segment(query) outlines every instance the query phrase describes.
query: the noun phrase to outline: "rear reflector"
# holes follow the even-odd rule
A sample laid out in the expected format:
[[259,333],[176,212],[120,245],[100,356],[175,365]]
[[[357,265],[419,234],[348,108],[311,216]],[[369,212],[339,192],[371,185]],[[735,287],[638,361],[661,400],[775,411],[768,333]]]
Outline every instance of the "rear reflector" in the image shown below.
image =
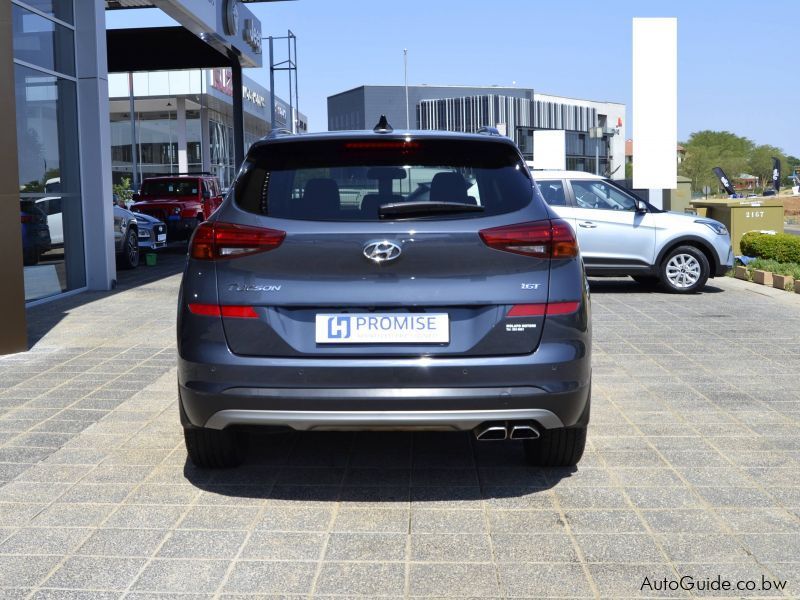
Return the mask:
[[234,306],[226,305],[224,306],[209,304],[190,303],[188,306],[190,313],[201,316],[222,316],[232,318],[258,318],[258,315],[252,306]]
[[553,219],[498,227],[480,231],[479,235],[485,244],[495,249],[533,257],[560,259],[573,258],[578,255],[578,244],[574,233],[568,223],[559,219]]
[[237,257],[272,250],[280,246],[286,235],[284,231],[220,222],[204,222],[198,226],[193,235],[190,244],[189,253],[192,258],[199,260],[214,260]]
[[534,304],[522,304],[513,306],[506,317],[517,317],[572,314],[580,308],[580,301],[570,301],[568,302],[562,302]]

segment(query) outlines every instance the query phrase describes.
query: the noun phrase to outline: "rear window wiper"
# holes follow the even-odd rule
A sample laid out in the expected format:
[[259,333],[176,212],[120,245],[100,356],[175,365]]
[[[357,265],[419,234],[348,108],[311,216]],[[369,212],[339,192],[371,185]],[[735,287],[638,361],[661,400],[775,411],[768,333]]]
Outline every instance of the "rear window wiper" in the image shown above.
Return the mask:
[[379,213],[379,218],[384,219],[395,217],[407,218],[417,216],[424,216],[438,214],[448,214],[474,212],[484,212],[484,207],[479,205],[450,202],[440,202],[419,201],[413,202],[388,203],[380,206]]

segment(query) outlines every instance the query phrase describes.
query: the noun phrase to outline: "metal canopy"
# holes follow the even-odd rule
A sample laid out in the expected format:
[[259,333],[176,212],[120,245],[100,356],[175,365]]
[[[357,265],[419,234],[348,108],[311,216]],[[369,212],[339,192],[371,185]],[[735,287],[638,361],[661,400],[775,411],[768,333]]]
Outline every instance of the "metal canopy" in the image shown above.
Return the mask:
[[108,72],[148,71],[222,67],[231,67],[231,59],[218,51],[190,32],[182,27],[161,27],[157,28],[119,29],[107,30]]

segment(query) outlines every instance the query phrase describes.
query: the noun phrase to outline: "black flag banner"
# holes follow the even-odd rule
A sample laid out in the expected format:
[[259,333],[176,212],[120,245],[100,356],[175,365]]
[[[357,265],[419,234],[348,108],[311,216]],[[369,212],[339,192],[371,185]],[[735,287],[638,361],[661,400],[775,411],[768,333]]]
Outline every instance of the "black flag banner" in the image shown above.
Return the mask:
[[728,194],[732,196],[736,195],[736,191],[728,178],[724,172],[720,167],[713,167],[713,171]]

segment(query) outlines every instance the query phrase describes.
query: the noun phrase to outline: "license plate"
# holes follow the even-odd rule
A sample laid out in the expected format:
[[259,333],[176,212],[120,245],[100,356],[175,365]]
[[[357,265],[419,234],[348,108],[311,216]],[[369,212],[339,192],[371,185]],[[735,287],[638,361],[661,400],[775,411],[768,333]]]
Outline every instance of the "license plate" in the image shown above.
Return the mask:
[[162,233],[157,235],[157,240],[158,242],[165,241],[166,239],[166,234],[164,233]]
[[340,313],[336,314],[316,314],[316,344],[344,344],[377,343],[389,344],[404,343],[449,343],[449,318],[447,313]]

